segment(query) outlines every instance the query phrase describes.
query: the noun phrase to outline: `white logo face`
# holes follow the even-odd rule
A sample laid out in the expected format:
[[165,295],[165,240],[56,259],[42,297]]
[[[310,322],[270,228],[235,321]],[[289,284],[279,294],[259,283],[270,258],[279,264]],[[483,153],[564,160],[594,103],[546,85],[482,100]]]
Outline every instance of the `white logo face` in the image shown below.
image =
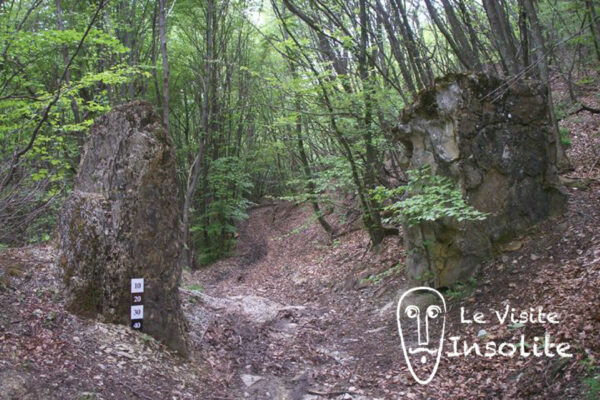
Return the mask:
[[[406,362],[413,377],[419,384],[428,384],[433,378],[438,368],[442,352],[445,327],[446,304],[444,298],[437,290],[427,287],[416,287],[405,292],[399,300],[397,308],[397,320],[400,338]],[[435,296],[435,301],[428,304],[420,305],[411,303],[415,296],[406,297],[410,294]]]

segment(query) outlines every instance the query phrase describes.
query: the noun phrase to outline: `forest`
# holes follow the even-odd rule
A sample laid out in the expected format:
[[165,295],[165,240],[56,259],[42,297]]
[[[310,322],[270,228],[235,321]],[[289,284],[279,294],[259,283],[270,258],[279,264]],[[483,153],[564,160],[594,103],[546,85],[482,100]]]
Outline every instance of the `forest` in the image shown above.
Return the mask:
[[[600,230],[600,3],[596,0],[0,0],[0,399],[295,399],[594,399],[600,397]],[[428,385],[416,378],[405,345],[399,308],[409,287],[439,288],[446,331],[455,338],[444,345],[460,357],[440,351]],[[146,317],[141,333],[129,328],[129,279],[146,277]],[[570,343],[570,356],[523,357],[524,351],[560,343]],[[557,313],[554,323],[518,318],[538,309]],[[157,143],[145,144],[123,136],[157,134],[163,153],[154,159]],[[502,355],[503,341],[520,350],[522,358]],[[464,312],[482,311],[481,323],[465,322]],[[476,341],[483,351],[493,342],[493,357],[466,347]],[[493,312],[507,309],[517,317],[500,321]],[[414,300],[419,304],[434,300],[430,293]]]

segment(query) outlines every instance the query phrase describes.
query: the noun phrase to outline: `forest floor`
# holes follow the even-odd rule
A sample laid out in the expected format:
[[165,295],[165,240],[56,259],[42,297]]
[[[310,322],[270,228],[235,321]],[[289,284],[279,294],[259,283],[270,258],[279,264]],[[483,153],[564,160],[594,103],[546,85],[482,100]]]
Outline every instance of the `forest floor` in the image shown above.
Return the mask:
[[[436,376],[428,386],[415,383],[405,363],[396,326],[395,309],[399,294],[407,287],[402,271],[403,251],[401,238],[389,236],[377,254],[369,250],[368,236],[356,229],[332,241],[322,232],[307,206],[276,202],[255,208],[241,231],[235,255],[195,272],[184,272],[181,294],[190,329],[191,357],[187,360],[169,352],[152,338],[124,327],[83,319],[66,312],[53,248],[49,245],[5,250],[0,253],[0,399],[363,399],[584,399],[600,389],[597,379],[600,354],[600,150],[600,118],[583,111],[561,122],[572,131],[569,155],[576,169],[562,177],[569,195],[568,211],[535,227],[506,246],[505,250],[484,266],[469,283],[445,292],[448,308],[447,335],[483,344],[487,341],[518,343],[521,333],[530,341],[549,333],[553,342],[569,342],[573,358],[443,356]],[[459,308],[492,314],[492,310],[504,310],[506,304],[520,311],[539,307],[559,314],[560,324],[501,324],[492,318],[484,325],[460,323]],[[481,328],[486,331],[485,337],[477,337]]]

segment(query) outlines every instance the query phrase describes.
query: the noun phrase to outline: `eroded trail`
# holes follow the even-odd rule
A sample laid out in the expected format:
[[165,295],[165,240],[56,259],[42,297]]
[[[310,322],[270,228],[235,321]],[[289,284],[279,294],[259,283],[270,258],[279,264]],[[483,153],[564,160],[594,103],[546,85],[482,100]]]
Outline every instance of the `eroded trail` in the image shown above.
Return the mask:
[[357,231],[332,244],[312,219],[309,210],[283,203],[254,210],[240,235],[237,255],[186,277],[188,287],[203,287],[202,294],[186,293],[214,312],[203,340],[205,344],[202,354],[221,375],[230,377],[229,395],[263,399],[305,399],[329,397],[368,399],[385,395],[384,381],[386,376],[398,374],[402,358],[401,350],[395,342],[397,337],[392,304],[392,287],[403,284],[398,278],[394,285],[386,285],[387,293],[375,293],[378,289],[360,281],[385,265],[390,268],[399,261],[394,254],[399,254],[398,238],[390,239],[384,252],[376,256],[367,253],[368,239]]
[[[561,341],[571,341],[575,352],[573,359],[501,357],[450,357],[444,352],[436,378],[428,385],[419,385],[411,377],[405,363],[397,331],[395,316],[396,300],[406,285],[402,272],[389,274],[390,268],[403,263],[403,251],[399,237],[388,238],[380,254],[368,251],[368,238],[361,230],[350,233],[331,243],[311,216],[310,209],[283,203],[254,210],[240,236],[238,254],[185,277],[186,308],[191,317],[199,310],[210,310],[210,317],[199,324],[204,330],[199,358],[210,364],[215,387],[223,398],[282,399],[461,399],[509,399],[558,397],[578,400],[586,390],[579,382],[585,374],[582,365],[600,350],[600,320],[594,310],[599,302],[597,288],[600,283],[600,200],[600,185],[594,180],[586,190],[571,189],[567,215],[549,220],[509,244],[506,251],[481,269],[471,283],[445,293],[449,306],[447,330],[453,335],[484,346],[486,340],[517,343],[521,333],[530,340],[546,333]],[[463,307],[488,313],[504,309],[508,305],[524,310],[539,307],[559,313],[561,324],[549,326],[503,324],[491,319],[481,325],[460,323],[458,310]]]

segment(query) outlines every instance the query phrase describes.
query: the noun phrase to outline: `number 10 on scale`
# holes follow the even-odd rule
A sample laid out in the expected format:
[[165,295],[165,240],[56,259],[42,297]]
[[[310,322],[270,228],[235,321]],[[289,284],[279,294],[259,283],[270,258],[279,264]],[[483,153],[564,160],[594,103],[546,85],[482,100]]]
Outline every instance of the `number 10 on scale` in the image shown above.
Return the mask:
[[144,307],[143,304],[144,280],[143,278],[138,278],[134,279],[131,279],[131,291],[132,299],[130,313],[131,325],[132,329],[137,330],[142,330],[143,326]]

